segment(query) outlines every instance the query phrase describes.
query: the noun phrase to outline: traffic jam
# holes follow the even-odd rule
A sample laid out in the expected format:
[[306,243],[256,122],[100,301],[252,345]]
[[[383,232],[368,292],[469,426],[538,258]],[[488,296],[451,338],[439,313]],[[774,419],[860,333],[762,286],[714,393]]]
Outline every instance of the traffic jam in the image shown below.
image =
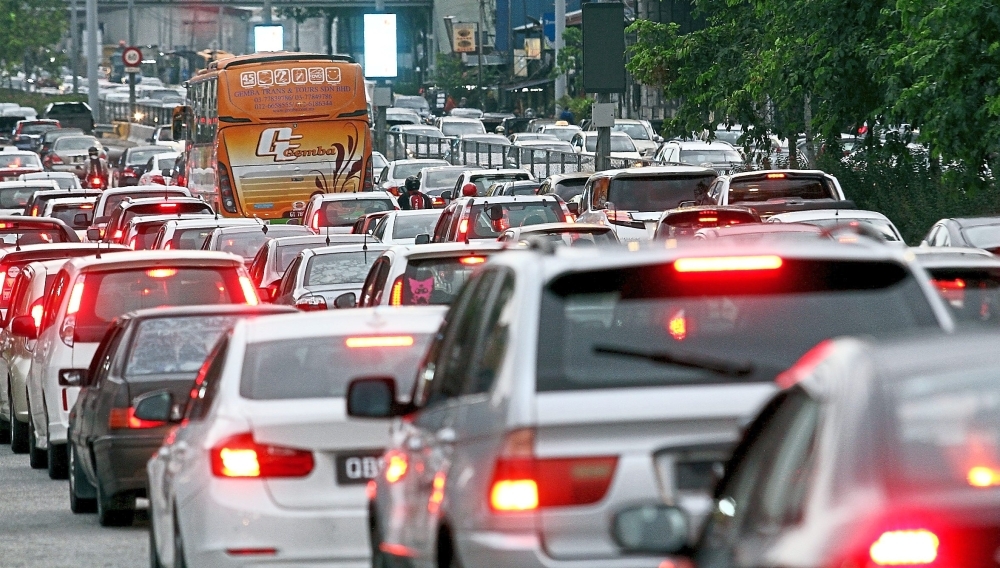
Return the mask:
[[[993,566],[1000,562],[1000,525],[995,508],[1000,480],[1000,357],[993,328],[1000,318],[1000,217],[941,219],[918,246],[908,247],[888,217],[856,208],[834,176],[812,169],[725,170],[683,161],[685,141],[649,141],[656,160],[629,157],[606,171],[585,167],[544,176],[503,161],[498,169],[410,155],[388,159],[374,151],[361,67],[336,57],[277,52],[219,60],[186,84],[187,104],[174,110],[173,146],[129,147],[112,161],[101,139],[51,124],[31,148],[0,151],[0,293],[0,436],[24,467],[60,482],[65,515],[90,515],[100,527],[124,527],[147,518],[151,568],[247,566],[627,568]],[[267,92],[281,74],[317,83],[299,107]],[[590,139],[596,134],[552,119],[538,127]],[[421,123],[457,149],[462,145],[437,126]],[[291,118],[258,120],[259,108]]]

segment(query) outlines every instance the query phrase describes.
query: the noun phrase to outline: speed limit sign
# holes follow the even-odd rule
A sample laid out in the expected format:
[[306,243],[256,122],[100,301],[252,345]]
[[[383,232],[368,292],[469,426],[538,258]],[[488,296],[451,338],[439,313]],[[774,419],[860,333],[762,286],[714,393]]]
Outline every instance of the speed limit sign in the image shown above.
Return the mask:
[[140,49],[136,47],[128,47],[122,51],[122,60],[126,68],[135,68],[140,66],[142,59],[142,54]]

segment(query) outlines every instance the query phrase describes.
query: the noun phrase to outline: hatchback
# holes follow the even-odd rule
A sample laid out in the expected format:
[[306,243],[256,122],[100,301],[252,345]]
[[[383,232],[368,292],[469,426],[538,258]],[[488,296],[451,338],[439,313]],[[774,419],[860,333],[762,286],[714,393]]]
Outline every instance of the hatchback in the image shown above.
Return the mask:
[[354,306],[372,264],[387,247],[378,243],[363,244],[348,244],[304,249],[290,264],[277,288],[273,301],[277,304],[292,305],[304,311],[322,310]]
[[364,215],[379,212],[396,210],[400,209],[393,194],[382,191],[370,192],[321,194],[313,196],[308,203],[303,214],[302,224],[318,232],[323,228],[329,228],[332,233],[349,232],[356,221]]
[[205,241],[202,247],[203,250],[212,250],[232,253],[243,257],[245,264],[249,265],[265,242],[271,239],[290,236],[309,236],[313,234],[309,229],[303,226],[277,224],[277,225],[258,225],[219,227],[214,229]]
[[298,254],[307,248],[315,248],[340,244],[363,243],[371,238],[366,235],[340,234],[331,235],[316,235],[285,237],[278,237],[267,241],[261,247],[248,268],[249,274],[261,297],[265,301],[272,301],[276,293],[280,281],[285,271]]

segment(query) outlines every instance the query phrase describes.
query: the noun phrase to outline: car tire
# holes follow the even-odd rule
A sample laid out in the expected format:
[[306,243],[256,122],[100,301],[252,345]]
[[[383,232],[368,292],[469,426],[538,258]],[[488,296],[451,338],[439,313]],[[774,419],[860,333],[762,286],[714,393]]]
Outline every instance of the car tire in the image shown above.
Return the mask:
[[29,417],[28,430],[28,444],[29,464],[32,469],[42,469],[47,467],[47,453],[45,449],[40,449],[37,445],[37,439],[35,434],[35,430],[33,422],[33,418]]
[[9,413],[11,421],[11,437],[10,442],[12,452],[16,454],[25,454],[28,450],[28,433],[27,424],[18,421],[14,414],[13,401],[8,383],[8,401]]
[[55,480],[68,479],[68,465],[67,444],[54,444],[50,441],[47,448],[47,467],[49,478]]
[[95,489],[86,478],[86,476],[76,457],[76,453],[73,444],[70,443],[68,449],[68,459],[70,503],[71,511],[75,514],[94,513],[97,509],[97,501],[95,497]]
[[174,523],[174,557],[173,568],[188,568],[183,547],[183,541],[178,520],[176,516],[176,506],[175,504]]
[[135,496],[131,493],[121,493],[110,495],[105,495],[98,479],[97,488],[97,512],[99,525],[107,527],[129,526],[133,524],[135,516]]

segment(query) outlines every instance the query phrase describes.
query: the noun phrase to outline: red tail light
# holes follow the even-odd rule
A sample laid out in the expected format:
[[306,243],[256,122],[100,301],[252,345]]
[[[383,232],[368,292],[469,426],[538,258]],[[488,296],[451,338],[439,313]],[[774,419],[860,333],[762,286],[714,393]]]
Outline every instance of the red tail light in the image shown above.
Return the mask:
[[44,298],[40,298],[31,305],[30,314],[33,320],[36,330],[40,329],[44,313],[44,308],[42,303]]
[[468,232],[469,222],[469,218],[466,216],[460,220],[459,224],[458,233],[458,239],[463,241],[466,237]]
[[392,306],[401,306],[403,303],[403,276],[400,276],[395,280],[390,292],[389,305]]
[[20,268],[16,266],[8,267],[4,265],[0,265],[0,281],[2,281],[2,295],[0,295],[0,307],[6,308],[9,304],[14,281],[16,277],[20,272]]
[[134,169],[130,166],[127,166],[122,170],[121,175],[123,177],[135,177],[136,173]]
[[408,470],[408,461],[405,454],[397,451],[390,451],[385,457],[386,468],[384,474],[387,482],[392,483],[396,483],[404,477]]
[[870,546],[869,555],[873,563],[880,566],[914,566],[932,564],[938,556],[939,538],[932,532],[925,529],[911,529],[909,530],[895,530],[883,532],[875,542]]
[[312,451],[262,444],[254,441],[252,434],[246,433],[224,439],[210,451],[212,474],[218,477],[254,477],[258,478],[305,477],[314,470],[314,459]]
[[312,311],[327,310],[327,305],[326,300],[321,296],[308,296],[298,299],[295,304],[296,308],[302,311]]
[[113,235],[112,240],[116,242],[117,242],[122,238],[123,234],[123,230],[119,229],[118,228]]
[[393,195],[398,197],[400,193],[399,188],[398,186],[388,186],[386,189],[389,193]]
[[64,162],[63,161],[60,156],[59,156],[55,154],[51,154],[50,157],[50,162],[54,164],[61,164]]
[[259,305],[259,299],[255,290],[252,282],[248,276],[242,275],[239,278],[240,285],[247,305]]
[[60,338],[66,345],[71,347],[74,346],[76,313],[80,310],[84,290],[85,276],[81,275],[77,280],[72,289],[70,295],[65,316],[61,325],[60,332]]
[[234,195],[228,171],[224,165],[220,163],[218,166],[218,181],[221,200],[221,204],[224,210],[229,213],[237,213]]
[[32,207],[30,216],[38,216],[39,209],[37,205],[36,205]]
[[766,179],[784,179],[786,178],[786,174],[782,173],[770,173],[765,175]]
[[374,187],[373,183],[374,177],[373,160],[370,155],[366,162],[365,172],[362,191],[373,191]]
[[160,427],[167,423],[160,421],[148,421],[137,418],[134,414],[135,411],[133,407],[127,408],[112,408],[109,415],[109,428],[114,429],[144,429]]
[[174,210],[177,209],[178,205],[177,203],[162,203],[158,205],[160,209],[170,210]]
[[534,430],[524,429],[509,433],[500,456],[496,463],[490,489],[489,502],[493,511],[525,511],[545,507],[586,505],[598,502],[605,496],[613,478],[618,458],[613,456],[550,458],[538,458],[534,456]]

